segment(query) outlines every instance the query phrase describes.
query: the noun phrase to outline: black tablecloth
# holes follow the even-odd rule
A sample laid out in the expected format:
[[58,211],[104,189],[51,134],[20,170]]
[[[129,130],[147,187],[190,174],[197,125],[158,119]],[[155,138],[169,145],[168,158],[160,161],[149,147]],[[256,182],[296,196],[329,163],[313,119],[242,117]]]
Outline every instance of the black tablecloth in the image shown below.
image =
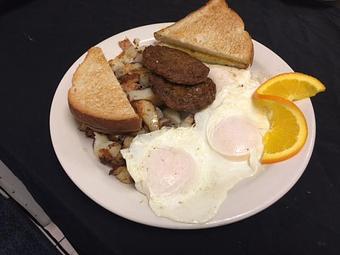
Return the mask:
[[317,136],[314,151],[308,167],[300,180],[283,198],[266,210],[248,219],[226,226],[210,229],[189,231],[167,230],[150,227],[128,221],[102,208],[81,192],[66,175],[55,156],[49,134],[49,114],[52,98],[60,80],[70,65],[89,47],[119,32],[141,25],[178,20],[190,11],[199,8],[205,1],[190,0],[182,1],[129,1],[117,0],[97,1],[75,0],[44,1],[40,0],[16,5],[7,1],[0,17],[0,72],[1,76],[0,97],[0,157],[27,186],[37,200],[74,246],[80,254],[131,254],[160,252],[164,254],[196,253],[261,254],[340,254],[340,172],[339,168],[340,146],[340,88],[340,9],[309,1],[296,4],[285,1],[256,0],[229,1],[230,6],[236,10],[244,20],[247,28],[253,38],[267,46],[281,56],[295,70],[316,76],[326,84],[327,92],[312,99],[317,122]]

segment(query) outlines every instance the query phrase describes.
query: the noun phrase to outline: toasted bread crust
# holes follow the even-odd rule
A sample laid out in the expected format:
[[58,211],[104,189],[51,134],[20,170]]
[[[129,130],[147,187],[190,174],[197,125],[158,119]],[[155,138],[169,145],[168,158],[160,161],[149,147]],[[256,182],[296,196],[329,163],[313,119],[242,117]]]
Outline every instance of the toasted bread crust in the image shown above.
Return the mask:
[[154,36],[158,40],[181,49],[189,49],[197,54],[193,55],[203,61],[211,60],[208,62],[220,64],[224,63],[228,65],[236,66],[241,68],[245,68],[252,64],[254,54],[252,41],[249,33],[244,30],[244,25],[243,21],[237,13],[228,7],[224,0],[210,0],[206,5],[188,15],[179,21],[172,25],[159,31],[155,32]]
[[247,66],[251,66],[254,60],[254,47],[251,36],[250,36],[248,32],[247,32],[250,38],[250,40],[252,43],[251,42],[250,54],[250,58],[249,65]]
[[101,133],[108,134],[121,134],[135,132],[141,129],[141,119],[137,116],[134,118],[118,120],[113,120],[101,118],[85,114],[72,106],[69,102],[69,108],[74,117],[78,122],[83,124],[93,130]]
[[242,69],[245,69],[249,66],[246,64],[242,64],[244,63],[237,62],[223,58],[218,57],[195,51],[185,48],[178,47],[173,45],[162,43],[159,45],[163,45],[168,47],[177,49],[183,51],[196,58],[200,60],[205,63],[212,64],[225,65]]
[[75,72],[72,79],[72,86],[68,92],[68,102],[70,110],[77,121],[84,124],[93,130],[108,134],[133,132],[138,131],[141,127],[141,120],[135,112],[127,98],[127,97],[111,69],[101,49],[96,47],[90,49],[84,60],[79,66]]

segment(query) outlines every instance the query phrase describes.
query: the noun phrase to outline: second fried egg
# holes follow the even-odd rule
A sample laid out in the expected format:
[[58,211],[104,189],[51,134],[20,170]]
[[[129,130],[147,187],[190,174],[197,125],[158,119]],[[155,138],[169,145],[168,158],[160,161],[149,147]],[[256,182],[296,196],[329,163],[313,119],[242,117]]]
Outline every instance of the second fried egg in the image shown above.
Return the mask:
[[216,100],[208,107],[195,115],[195,127],[164,129],[135,137],[129,148],[121,151],[127,163],[128,171],[134,180],[137,189],[148,197],[150,207],[156,215],[169,218],[176,221],[188,223],[203,223],[214,217],[227,195],[227,192],[241,180],[256,174],[261,167],[259,160],[263,152],[262,137],[269,126],[266,116],[262,113],[257,111],[252,104],[251,96],[259,83],[251,78],[250,71],[218,66],[210,66],[210,76],[218,86]]

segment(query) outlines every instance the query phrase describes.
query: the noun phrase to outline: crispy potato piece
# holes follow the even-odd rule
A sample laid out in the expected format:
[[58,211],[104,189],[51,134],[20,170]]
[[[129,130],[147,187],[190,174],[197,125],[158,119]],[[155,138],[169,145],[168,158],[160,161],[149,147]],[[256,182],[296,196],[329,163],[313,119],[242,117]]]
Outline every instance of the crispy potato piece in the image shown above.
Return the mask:
[[113,142],[106,148],[102,148],[98,150],[98,154],[97,155],[101,163],[114,167],[125,165],[125,161],[120,152],[121,146],[119,143]]
[[146,100],[151,101],[154,105],[158,106],[162,104],[160,99],[152,92],[151,88],[144,88],[146,89],[136,90],[131,90],[126,94],[128,94],[128,98],[130,102],[141,100]]
[[85,132],[85,136],[90,138],[94,138],[95,137],[94,132],[91,128],[86,128]]
[[94,132],[95,136],[94,138],[93,147],[94,153],[98,156],[100,148],[101,149],[108,149],[108,146],[114,141],[110,141],[106,135],[96,132]]
[[109,63],[111,67],[111,68],[118,79],[127,74],[136,73],[140,73],[145,71],[142,71],[142,65],[139,63],[123,63],[118,60],[110,60]]
[[120,155],[119,157],[121,146],[121,144],[116,142],[111,143],[109,146],[108,144],[108,149],[113,158],[119,158],[122,156]]
[[164,117],[168,119],[172,122],[177,126],[180,125],[181,122],[181,118],[179,112],[178,112],[174,110],[169,108],[165,108],[163,111]]
[[134,101],[133,100],[132,105],[135,109],[138,115],[142,118],[143,122],[147,125],[148,129],[151,131],[159,130],[160,127],[159,122],[155,108],[155,107],[150,101],[144,100],[140,100],[138,101]]
[[191,127],[194,123],[194,115],[192,114],[190,114],[184,118],[180,125],[182,127]]
[[146,88],[150,87],[149,78],[149,72],[147,71],[142,70],[140,73],[140,77],[139,82],[144,88]]
[[148,70],[144,68],[139,66],[139,64],[135,63],[133,64],[132,64],[125,66],[123,72],[122,70],[123,75],[119,77],[120,84],[121,83],[125,83],[125,82],[133,80],[135,82],[140,84],[140,89],[150,87],[149,78],[149,72]]
[[157,115],[159,120],[163,118],[164,116],[163,112],[162,111],[159,107],[155,107]]
[[109,64],[111,68],[115,75],[118,79],[125,74],[125,67],[124,63],[121,63],[123,62],[119,60],[121,59],[116,58],[115,59],[109,60]]
[[78,122],[78,129],[83,132],[84,132],[86,137],[90,138],[94,138],[95,136],[94,131],[85,124],[83,123]]
[[145,87],[141,84],[140,83],[140,76],[142,75],[137,72],[131,72],[133,73],[129,73],[122,76],[119,80],[124,91],[126,93],[130,92],[130,91],[143,89]]
[[124,51],[119,55],[117,56],[123,63],[127,64],[132,62],[136,56],[138,52],[138,51],[135,47],[131,42],[130,40],[126,38],[125,40],[119,42],[119,44],[120,48]]
[[138,52],[136,56],[133,61],[135,63],[142,63],[143,58],[142,57],[142,53]]
[[100,149],[98,155],[98,157],[101,163],[105,165],[107,165],[111,167],[116,167],[125,165],[125,161],[122,157],[121,153],[119,152],[114,158],[111,154],[109,149]]
[[138,91],[140,88],[140,84],[137,83],[132,81],[127,81],[129,82],[123,83],[122,82],[121,86],[126,94],[127,93],[128,93],[132,91]]
[[162,118],[159,120],[160,126],[161,127],[171,127],[175,126],[174,123],[172,123],[170,119],[166,118],[162,117],[164,118]]
[[107,135],[106,135],[109,140],[112,141],[122,144],[123,140],[125,139],[125,135],[119,134],[109,134]]
[[110,172],[110,176],[112,173],[117,179],[123,183],[127,184],[131,184],[135,182],[133,180],[132,178],[127,170],[126,166],[121,166],[114,169],[113,168]]
[[138,63],[129,63],[125,65],[125,71],[126,73],[130,73],[137,72],[135,73],[142,72],[143,67],[142,64]]
[[127,74],[126,74],[119,78],[119,82],[123,84],[123,83],[132,82],[138,83],[139,82],[140,74],[138,73],[129,73]]
[[125,40],[119,41],[119,43],[118,43],[120,48],[124,51],[128,50],[130,47],[134,47],[130,40],[127,38],[123,39]]
[[141,40],[139,38],[135,38],[134,37],[133,44],[138,48]]
[[138,63],[134,63],[129,66],[128,65],[126,69],[128,72],[128,74],[138,74],[139,76],[139,80],[137,81],[141,84],[142,88],[145,88],[150,87],[149,78],[150,71],[143,67]]
[[[120,142],[116,141],[110,141],[106,135],[100,134],[96,132],[95,133],[95,137],[93,145],[94,152],[95,154],[103,164],[111,166],[113,168],[120,166],[125,165],[125,161],[120,152],[121,146]],[[109,137],[112,138],[114,137]]]
[[111,68],[115,74],[117,78],[119,78],[124,75],[135,69],[142,68],[142,67],[141,63],[133,63],[134,61],[137,57],[138,53],[138,49],[131,43],[129,39],[126,38],[125,40],[119,42],[119,45],[123,51],[116,57],[115,58],[108,61]]
[[123,147],[121,148],[125,148],[123,149],[128,148],[129,148],[131,143],[133,142],[131,141],[135,138],[132,136],[126,136],[123,143]]

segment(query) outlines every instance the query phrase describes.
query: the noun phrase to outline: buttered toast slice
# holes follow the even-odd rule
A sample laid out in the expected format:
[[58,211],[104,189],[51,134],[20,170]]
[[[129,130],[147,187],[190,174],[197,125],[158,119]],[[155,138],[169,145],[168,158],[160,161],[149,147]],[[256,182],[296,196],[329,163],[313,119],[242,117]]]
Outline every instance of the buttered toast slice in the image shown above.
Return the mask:
[[253,44],[250,35],[244,29],[244,24],[242,20],[236,12],[229,8],[225,0],[210,0],[206,5],[195,11],[174,24],[155,33],[154,35],[157,40],[170,46],[184,51],[205,62],[217,64],[223,64],[242,68],[246,68],[252,64],[254,52],[253,51]]
[[95,46],[89,50],[87,55],[84,60],[79,66],[73,76],[72,85],[68,92],[68,99],[69,107],[76,120],[84,126],[88,127],[96,131],[108,134],[125,133],[138,131],[141,127],[141,120],[135,112],[127,98],[118,81],[110,67],[101,49]]

